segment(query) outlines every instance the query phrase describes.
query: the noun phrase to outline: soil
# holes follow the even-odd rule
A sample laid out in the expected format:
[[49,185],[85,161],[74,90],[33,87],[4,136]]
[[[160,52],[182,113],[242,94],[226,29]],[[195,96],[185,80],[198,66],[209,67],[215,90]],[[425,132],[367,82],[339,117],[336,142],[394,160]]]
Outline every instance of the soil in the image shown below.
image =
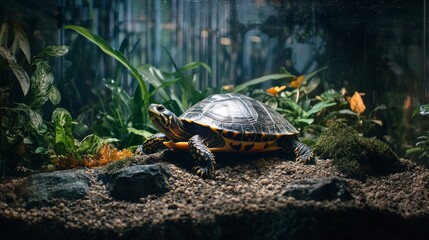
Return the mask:
[[[165,162],[171,174],[168,182],[170,190],[166,193],[142,198],[136,203],[114,200],[108,193],[106,187],[97,177],[102,168],[85,169],[91,178],[91,183],[88,196],[77,201],[53,200],[50,206],[27,209],[20,197],[20,190],[25,177],[3,179],[0,183],[0,230],[4,236],[14,236],[13,239],[174,239],[399,239],[419,237],[429,239],[429,231],[427,227],[429,223],[429,170],[405,159],[400,160],[405,167],[403,171],[383,176],[370,176],[365,179],[355,179],[347,178],[337,171],[331,160],[317,159],[313,165],[305,165],[292,161],[284,160],[279,154],[259,155],[237,155],[217,154],[217,167],[215,179],[203,179],[192,173],[189,156],[168,151],[152,155],[136,158],[135,164]],[[290,182],[298,179],[328,177],[335,176],[345,179],[352,196],[352,200],[306,201],[284,196],[284,190]]]

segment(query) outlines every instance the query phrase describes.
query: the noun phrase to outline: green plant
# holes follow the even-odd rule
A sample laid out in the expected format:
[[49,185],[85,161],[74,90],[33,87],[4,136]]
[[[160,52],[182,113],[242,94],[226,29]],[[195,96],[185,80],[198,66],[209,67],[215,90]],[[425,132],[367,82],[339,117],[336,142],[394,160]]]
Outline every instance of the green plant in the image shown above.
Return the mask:
[[[412,157],[410,158],[416,157],[418,161],[422,161],[421,162],[426,165],[429,165],[428,157],[429,155],[429,131],[425,131],[425,135],[420,135],[422,136],[417,137],[417,142],[414,147],[407,149],[405,153],[405,157]],[[412,113],[412,118],[416,116],[417,115],[424,116],[429,114],[429,104],[424,104],[414,110],[413,115]]]
[[197,68],[202,67],[210,73],[211,71],[209,66],[201,62],[191,62],[179,68],[168,51],[165,49],[166,53],[169,57],[174,69],[174,72],[163,71],[147,64],[138,67],[138,71],[149,81],[153,90],[150,95],[151,101],[161,102],[172,111],[177,114],[181,114],[193,105],[206,97],[210,94],[219,92],[219,89],[208,88],[201,91],[196,88],[196,75],[194,74],[187,75],[186,72],[191,71]]
[[[333,98],[320,99],[322,98],[311,97],[310,94],[317,88],[320,83],[320,79],[314,77],[320,72],[327,68],[323,67],[307,75],[297,76],[292,75],[285,70],[278,74],[265,76],[258,79],[249,81],[247,84],[254,84],[275,79],[289,79],[290,82],[288,86],[284,85],[280,87],[273,87],[264,91],[260,89],[254,90],[249,93],[251,96],[263,102],[284,115],[296,128],[303,132],[310,132],[310,129],[323,128],[315,123],[315,120],[327,109],[338,104]],[[237,89],[242,89],[242,86]]]
[[381,105],[376,107],[369,112],[369,114],[364,114],[366,107],[364,103],[362,98],[358,92],[355,92],[353,96],[347,98],[350,106],[350,108],[340,110],[339,113],[351,116],[355,118],[349,119],[350,124],[364,136],[369,136],[370,132],[375,125],[381,126],[383,125],[382,121],[376,118],[375,119],[375,115],[378,111],[387,109],[385,105]]
[[84,164],[84,160],[93,158],[98,154],[101,147],[106,144],[119,141],[118,139],[110,138],[104,139],[94,134],[88,135],[80,141],[76,140],[73,134],[73,125],[72,118],[69,112],[65,109],[61,108],[57,108],[52,114],[52,119],[50,125],[52,129],[49,141],[46,147],[40,147],[36,150],[40,153],[49,154],[52,163],[51,168],[71,168],[85,165]]
[[[263,102],[279,112],[301,132],[301,140],[310,146],[314,145],[318,136],[329,126],[338,121],[347,123],[364,136],[370,136],[373,128],[377,125],[382,125],[382,121],[376,118],[376,113],[387,108],[383,105],[374,108],[369,114],[364,114],[365,106],[362,99],[358,93],[351,97],[346,97],[346,91],[343,87],[340,92],[333,89],[329,89],[320,93],[321,73],[328,68],[323,67],[306,75],[296,76],[290,74],[285,69],[281,69],[279,74],[268,75],[248,82],[243,86],[238,86],[234,89],[240,91],[247,90],[247,94]],[[269,88],[265,91],[261,89],[258,84],[271,80],[275,80],[282,85]],[[288,83],[284,83],[284,79],[288,80]]]
[[123,67],[125,67],[138,82],[139,88],[135,90],[133,95],[131,96],[123,89],[117,77],[107,80],[105,84],[111,93],[111,97],[106,105],[100,98],[101,112],[101,117],[94,127],[95,131],[102,135],[118,138],[122,140],[121,146],[128,146],[142,143],[142,138],[146,137],[156,131],[148,120],[147,108],[150,102],[159,102],[164,104],[174,112],[179,114],[187,109],[193,104],[204,98],[211,90],[199,91],[195,88],[195,74],[188,75],[184,73],[190,71],[199,67],[203,67],[210,72],[210,68],[205,64],[200,62],[193,62],[179,68],[175,63],[169,53],[166,51],[172,62],[175,71],[169,72],[160,70],[148,64],[137,66],[132,65],[124,55],[124,47],[117,51],[107,43],[104,39],[85,28],[73,25],[69,25],[64,28],[73,30],[90,41],[98,46],[102,51],[116,60]]
[[[0,69],[1,75],[0,94],[0,120],[1,160],[0,173],[5,175],[6,167],[12,172],[19,162],[26,162],[28,166],[40,164],[38,160],[42,162],[46,159],[38,154],[37,147],[46,145],[50,134],[47,126],[42,117],[42,107],[49,101],[55,105],[59,103],[61,99],[60,93],[54,84],[54,79],[52,70],[49,64],[49,57],[58,57],[62,56],[68,52],[68,47],[64,46],[49,46],[43,49],[37,54],[33,56],[31,52],[29,41],[24,31],[18,23],[3,23],[0,30]],[[13,33],[12,37],[8,36]]]
[[123,54],[119,51],[111,47],[104,39],[97,35],[93,33],[89,30],[83,27],[74,25],[68,25],[63,28],[73,30],[83,36],[90,41],[99,47],[103,52],[112,57],[116,60],[129,71],[132,76],[138,81],[139,90],[140,94],[140,99],[142,103],[142,108],[141,106],[140,111],[135,117],[143,122],[147,122],[147,115],[142,111],[147,107],[149,103],[149,95],[147,85],[143,77],[132,64],[130,64]]

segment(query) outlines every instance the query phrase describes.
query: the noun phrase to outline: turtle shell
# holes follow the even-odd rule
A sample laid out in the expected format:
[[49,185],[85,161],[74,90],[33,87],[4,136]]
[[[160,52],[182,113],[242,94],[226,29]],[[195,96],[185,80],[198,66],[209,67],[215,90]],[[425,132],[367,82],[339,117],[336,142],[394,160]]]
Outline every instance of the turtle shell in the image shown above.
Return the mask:
[[295,135],[299,133],[295,127],[280,114],[268,106],[254,99],[244,95],[236,93],[228,93],[226,94],[218,94],[212,95],[198,103],[189,109],[179,117],[183,121],[209,127],[214,131],[227,138],[235,141],[252,142],[263,142],[274,141],[283,136]]

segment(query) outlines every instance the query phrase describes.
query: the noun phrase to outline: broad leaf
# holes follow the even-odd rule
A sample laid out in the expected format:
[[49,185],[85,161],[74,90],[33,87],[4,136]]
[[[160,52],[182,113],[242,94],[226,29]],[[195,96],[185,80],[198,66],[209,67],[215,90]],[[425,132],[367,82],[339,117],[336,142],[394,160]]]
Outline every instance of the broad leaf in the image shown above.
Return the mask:
[[145,130],[138,129],[130,127],[127,128],[129,132],[137,135],[142,136],[146,138],[147,138],[154,134]]
[[10,68],[13,72],[19,82],[24,95],[27,95],[28,92],[30,87],[30,79],[28,75],[22,67],[17,63],[15,59],[12,55],[10,51],[5,48],[1,46],[0,47],[0,55],[7,60],[8,64]]
[[36,154],[47,154],[49,153],[47,148],[43,147],[37,147],[35,151]]
[[[93,33],[89,30],[83,27],[74,25],[67,25],[64,29],[70,29],[75,31],[84,37],[98,46],[101,50],[121,63],[125,67],[129,70],[133,77],[137,79],[139,84],[140,96],[144,102],[142,103],[146,108],[148,104],[149,99],[147,87],[145,82],[143,78],[137,70],[137,69],[132,66],[120,51],[113,49],[104,39],[97,35]],[[146,114],[142,116],[139,116],[142,120],[146,118]]]
[[206,64],[202,62],[193,62],[186,64],[187,65],[181,67],[181,68],[178,69],[181,71],[187,71],[200,67],[204,67],[210,74],[211,72],[211,68]]
[[31,64],[31,53],[30,48],[29,41],[25,33],[21,27],[14,27],[15,35],[13,46],[14,45],[20,46],[19,47],[24,54],[29,64],[30,62]]
[[313,123],[315,121],[313,120],[315,119],[311,118],[302,119],[304,118],[299,118],[294,120],[296,121],[294,122],[306,123],[304,124],[309,125]]
[[[50,93],[52,84],[54,80],[54,77],[50,66],[47,61],[40,61],[36,63],[36,69],[34,73],[31,78],[31,93],[26,97],[26,101],[28,105],[32,107],[33,109],[37,109],[44,105],[49,98]],[[58,100],[57,98],[53,100]]]
[[421,153],[423,151],[422,148],[418,147],[414,148],[411,148],[406,150],[405,155],[405,157],[409,158],[412,157],[416,156],[416,155]]
[[428,115],[429,113],[429,104],[424,104],[423,106],[422,104],[419,108],[419,111],[420,115]]
[[344,110],[340,110],[339,113],[349,115],[353,115],[357,117],[358,117],[360,116],[356,113],[348,109],[342,109]]
[[69,52],[69,47],[67,46],[49,46],[42,49],[42,50],[38,55],[38,56],[45,57],[59,57],[64,55]]
[[55,153],[59,155],[72,155],[77,159],[81,159],[79,154],[74,143],[74,138],[72,132],[72,121],[71,116],[67,110],[63,108],[58,108],[54,110],[52,116],[52,120],[55,125]]
[[294,116],[302,116],[302,115],[304,111],[302,107],[292,100],[288,98],[282,98],[283,102],[287,104]]
[[279,79],[291,78],[291,79],[295,77],[294,75],[287,73],[285,74],[273,74],[267,75],[254,79],[248,81],[242,84],[238,85],[234,88],[233,92],[239,92],[251,86],[262,83],[267,81]]
[[319,78],[315,78],[315,79],[309,82],[304,88],[304,90],[307,94],[310,93],[316,89],[319,85],[321,81],[321,79]]
[[264,103],[266,104],[270,107],[275,110],[278,108],[278,103],[276,99],[274,98],[270,98]]
[[305,113],[304,112],[303,117],[308,117],[316,113],[318,113],[323,109],[332,106],[336,105],[336,103],[334,102],[327,102],[323,101],[316,104],[309,110]]
[[370,121],[380,126],[383,126],[383,122],[381,120],[377,120],[373,119]]
[[0,29],[0,46],[7,48],[8,46],[7,47],[8,39],[8,28],[9,28],[7,23],[3,23]]
[[84,155],[89,154],[93,155],[97,154],[97,153],[99,149],[102,145],[103,143],[100,137],[99,137],[96,135],[92,134],[87,136],[81,141],[77,150],[80,155]]
[[32,123],[36,128],[37,129],[42,125],[43,121],[42,117],[39,112],[35,111],[31,109],[29,109],[29,113],[30,119]]
[[43,121],[42,117],[39,112],[33,110],[27,105],[23,103],[16,103],[16,105],[14,108],[15,111],[18,111],[22,112],[29,122],[29,124],[33,126],[37,129],[42,125]]
[[53,85],[51,85],[48,95],[49,100],[53,103],[52,104],[56,105],[60,103],[61,99],[61,95],[58,89]]

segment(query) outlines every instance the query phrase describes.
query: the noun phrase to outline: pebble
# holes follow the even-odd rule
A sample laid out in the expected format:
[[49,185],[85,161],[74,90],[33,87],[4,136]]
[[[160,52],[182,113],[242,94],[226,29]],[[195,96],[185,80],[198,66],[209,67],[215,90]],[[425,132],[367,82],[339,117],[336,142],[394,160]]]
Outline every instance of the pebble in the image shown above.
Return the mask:
[[272,182],[268,179],[265,178],[263,179],[259,182],[263,185],[267,185],[271,183]]
[[[61,201],[50,207],[28,210],[19,201],[10,203],[0,202],[0,214],[8,218],[19,219],[36,224],[43,219],[64,223],[67,228],[77,228],[81,229],[98,228],[105,230],[110,229],[123,229],[144,224],[155,224],[187,218],[192,218],[194,222],[207,221],[214,221],[218,215],[238,213],[242,210],[259,211],[281,207],[285,207],[291,204],[307,204],[334,208],[341,204],[346,205],[380,207],[408,215],[429,214],[429,191],[422,191],[427,190],[429,175],[429,170],[417,167],[411,168],[413,172],[407,171],[388,176],[368,178],[365,182],[351,179],[347,180],[352,188],[353,200],[346,203],[336,201],[318,202],[311,201],[305,202],[282,196],[284,187],[291,181],[308,177],[316,177],[340,175],[332,165],[332,161],[318,160],[316,165],[310,167],[290,161],[273,160],[265,159],[256,167],[252,163],[236,164],[230,166],[226,164],[216,170],[216,180],[205,180],[171,163],[167,163],[172,175],[169,181],[171,191],[161,195],[151,195],[141,199],[140,203],[130,203],[123,201],[116,201],[109,196],[105,188],[100,181],[96,181],[96,170],[88,171],[92,179],[90,190],[87,198],[73,202]],[[12,183],[0,183],[0,193],[5,189],[10,189]]]

